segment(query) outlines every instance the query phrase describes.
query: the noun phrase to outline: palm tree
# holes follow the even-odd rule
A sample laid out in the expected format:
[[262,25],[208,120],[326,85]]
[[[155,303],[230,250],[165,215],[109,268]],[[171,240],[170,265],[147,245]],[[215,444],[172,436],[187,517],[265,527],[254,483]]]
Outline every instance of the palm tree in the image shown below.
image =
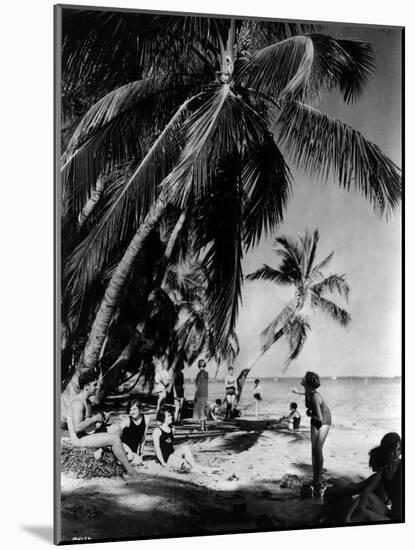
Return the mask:
[[285,236],[277,237],[275,251],[281,260],[279,267],[275,269],[265,264],[261,268],[247,276],[247,280],[268,280],[279,286],[289,286],[295,288],[295,295],[261,333],[262,346],[247,368],[242,371],[238,380],[240,391],[249,372],[260,358],[269,350],[271,346],[282,338],[287,340],[289,348],[289,355],[285,362],[284,373],[291,361],[298,357],[306,340],[308,333],[311,329],[309,315],[315,310],[321,311],[341,326],[346,327],[349,323],[351,318],[348,312],[326,297],[328,293],[336,292],[347,300],[350,290],[344,275],[332,274],[324,276],[323,271],[333,258],[334,251],[317,263],[316,256],[319,234],[316,229],[311,236],[307,230],[296,242]]
[[[401,192],[399,169],[372,143],[351,127],[329,117],[314,107],[321,91],[338,89],[346,102],[356,101],[373,70],[373,53],[369,44],[352,40],[338,40],[322,34],[294,34],[302,28],[260,22],[205,18],[176,18],[171,22],[163,42],[169,61],[167,69],[154,53],[154,33],[136,28],[137,44],[143,45],[141,79],[124,85],[107,94],[90,108],[76,129],[63,156],[62,170],[64,214],[75,220],[95,191],[102,171],[135,153],[138,159],[135,170],[121,183],[105,187],[95,209],[95,224],[69,257],[65,271],[66,293],[74,298],[84,295],[88,286],[102,271],[120,249],[125,251],[108,284],[92,325],[82,359],[85,367],[96,366],[111,321],[138,255],[150,233],[158,226],[171,205],[198,218],[195,245],[209,278],[207,305],[217,346],[223,346],[234,329],[240,300],[242,278],[241,261],[244,252],[259,241],[263,233],[277,227],[282,220],[291,189],[291,175],[281,148],[299,169],[327,179],[330,174],[348,191],[353,184],[382,214],[398,205]],[[90,41],[81,46],[78,39],[76,48],[86,48],[88,55],[83,67],[87,75],[93,58]],[[163,16],[147,17],[147,27],[159,29]],[[153,127],[160,128],[150,146],[146,146]],[[124,14],[111,15],[125,23]],[[74,55],[68,75],[74,70]]]

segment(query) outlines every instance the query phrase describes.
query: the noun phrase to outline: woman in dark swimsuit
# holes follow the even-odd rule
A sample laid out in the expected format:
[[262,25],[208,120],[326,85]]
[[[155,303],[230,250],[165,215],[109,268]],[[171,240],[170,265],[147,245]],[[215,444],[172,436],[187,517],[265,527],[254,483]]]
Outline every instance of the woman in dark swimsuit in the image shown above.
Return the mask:
[[[317,390],[320,386],[320,378],[315,372],[307,371],[301,383],[305,390],[305,403],[307,410],[307,414],[310,418],[310,431],[312,451],[313,482],[314,492],[314,496],[320,497],[322,493],[322,474],[324,461],[323,452],[323,447],[332,422],[330,410],[320,394]],[[300,393],[296,390],[295,393]]]
[[181,471],[187,471],[191,470],[196,472],[205,473],[211,472],[210,468],[202,467],[196,464],[190,449],[187,445],[182,445],[176,448],[174,446],[174,430],[172,423],[173,418],[171,412],[167,410],[161,410],[158,415],[158,419],[162,424],[153,430],[153,439],[157,461],[165,468]]
[[141,404],[139,400],[135,398],[128,403],[127,409],[128,417],[122,420],[121,425],[122,432],[121,439],[128,458],[134,465],[138,465],[142,463],[142,458],[149,421],[148,416],[141,413]]
[[401,440],[398,434],[392,432],[385,435],[382,439],[379,447],[372,449],[369,454],[369,465],[375,473],[364,481],[346,486],[335,486],[328,488],[325,494],[325,498],[328,504],[342,498],[350,498],[354,495],[360,495],[350,506],[343,521],[347,523],[351,522],[402,521],[402,484],[401,461]]

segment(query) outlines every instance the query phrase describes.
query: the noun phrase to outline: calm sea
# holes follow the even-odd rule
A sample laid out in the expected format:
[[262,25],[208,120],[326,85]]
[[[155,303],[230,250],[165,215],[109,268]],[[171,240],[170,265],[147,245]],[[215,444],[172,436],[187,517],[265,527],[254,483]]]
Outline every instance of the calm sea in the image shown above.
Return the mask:
[[[372,427],[385,432],[392,431],[401,432],[401,378],[385,378],[339,377],[335,379],[322,377],[319,391],[331,409],[334,427],[347,429],[354,429],[364,426],[365,431]],[[289,413],[289,406],[292,401],[297,402],[300,414],[305,415],[304,397],[292,393],[291,388],[301,389],[299,378],[262,378],[261,383],[263,390],[263,400],[260,405],[261,415],[277,418]],[[248,379],[244,386],[240,406],[241,411],[244,416],[253,414],[255,410],[255,402],[252,396],[253,392],[254,381]],[[210,378],[209,385],[209,401],[225,397],[224,381]],[[185,395],[186,399],[192,399],[194,394],[194,382],[187,379],[185,383]]]

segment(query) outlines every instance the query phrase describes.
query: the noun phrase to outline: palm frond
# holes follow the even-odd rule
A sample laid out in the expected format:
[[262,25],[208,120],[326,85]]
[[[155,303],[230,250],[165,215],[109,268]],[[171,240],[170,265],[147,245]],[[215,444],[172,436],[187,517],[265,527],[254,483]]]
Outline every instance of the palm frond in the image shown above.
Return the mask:
[[332,274],[320,282],[315,284],[310,287],[310,290],[319,296],[328,292],[332,293],[336,291],[347,300],[350,292],[350,288],[348,284],[345,279],[345,275],[340,275]]
[[275,239],[276,244],[274,247],[275,252],[281,259],[280,270],[287,274],[287,278],[290,276],[294,284],[303,280],[303,273],[301,268],[302,262],[302,254],[300,249],[296,242],[287,236],[280,236]]
[[312,292],[311,296],[311,300],[312,306],[319,309],[331,318],[342,326],[347,326],[351,320],[350,314],[345,310],[341,308],[334,303]]
[[[65,267],[65,278],[67,282],[67,293],[72,296],[83,297],[88,286],[102,270],[111,256],[113,250],[120,252],[123,244],[129,242],[137,229],[142,219],[155,199],[158,191],[158,185],[165,174],[169,173],[173,164],[177,161],[180,152],[177,137],[184,119],[188,113],[188,107],[193,97],[181,106],[152,146],[137,168],[123,180],[117,182],[113,185],[106,188],[100,209],[99,221],[90,231],[85,238],[74,250]],[[173,143],[177,149],[172,151]]]
[[204,199],[196,203],[194,211],[195,221],[195,251],[200,253],[202,266],[208,282],[207,289],[207,308],[209,312],[209,324],[212,328],[216,349],[225,347],[229,337],[234,331],[241,295],[241,286],[243,277],[241,264],[242,256],[241,230],[242,226],[242,207],[240,181],[240,167],[237,158],[227,158],[222,165],[216,167],[214,179],[210,183],[211,192]]
[[301,97],[309,77],[313,60],[313,41],[307,36],[295,36],[266,47],[254,53],[245,63],[241,64],[235,76],[237,83],[254,90],[259,94],[270,94],[278,102],[288,98]]
[[288,341],[290,353],[288,357],[285,362],[285,366],[282,373],[285,373],[289,366],[292,361],[297,358],[301,351],[303,347],[307,337],[308,333],[311,329],[310,325],[307,320],[297,314],[288,324],[288,327],[285,333],[285,335]]
[[362,134],[349,126],[299,102],[293,102],[286,105],[277,123],[278,139],[288,150],[291,157],[297,166],[304,169],[308,174],[327,180],[330,174],[334,175],[342,187],[349,191],[352,185],[381,213],[392,210],[397,206],[401,196],[401,184],[400,171],[396,165],[382,153],[377,146],[364,138]]
[[256,280],[266,280],[271,281],[279,285],[289,285],[294,283],[289,272],[282,271],[272,268],[265,264],[263,266],[254,272],[246,275],[246,279],[251,281]]
[[291,191],[291,174],[282,154],[276,145],[272,136],[266,132],[264,144],[258,143],[256,148],[249,151],[247,160],[242,173],[242,180],[245,193],[244,210],[244,241],[247,248],[253,246],[258,243],[263,233],[268,234],[272,229],[276,229],[282,220]]
[[345,102],[349,103],[357,100],[362,93],[367,82],[374,71],[374,53],[373,48],[369,43],[359,40],[352,40],[336,39],[330,36],[319,34],[310,34],[314,49],[314,58],[308,85],[309,91],[318,93],[321,88],[330,89],[338,88]]
[[158,123],[167,123],[166,115],[171,105],[178,101],[194,87],[190,79],[180,75],[168,74],[134,82],[112,91],[91,107],[78,125],[62,157],[62,199],[65,211],[74,212],[76,217],[95,189],[96,182],[101,172],[133,156],[140,158],[147,149],[147,141],[152,139]]
[[334,255],[334,251],[331,252],[331,253],[320,262],[314,266],[309,277],[311,279],[312,279],[318,276],[322,276],[322,271],[331,261]]
[[278,315],[261,333],[261,347],[264,352],[268,350],[277,340],[281,336],[283,335],[283,331],[285,331],[290,320],[292,319],[296,312],[296,308],[297,300],[293,299],[286,305]]

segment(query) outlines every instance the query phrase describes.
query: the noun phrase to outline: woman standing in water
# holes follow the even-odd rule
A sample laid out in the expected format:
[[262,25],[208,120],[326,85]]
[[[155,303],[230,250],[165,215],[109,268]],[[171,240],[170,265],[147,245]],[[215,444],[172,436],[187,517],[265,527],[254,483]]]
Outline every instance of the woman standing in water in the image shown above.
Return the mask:
[[314,492],[314,496],[320,497],[322,493],[322,475],[324,459],[323,454],[323,447],[332,422],[330,410],[321,395],[317,390],[320,386],[320,378],[315,372],[307,371],[300,384],[304,387],[305,393],[300,392],[293,390],[296,394],[305,395],[305,403],[307,410],[307,414],[310,418],[310,429],[312,452],[313,482]]

